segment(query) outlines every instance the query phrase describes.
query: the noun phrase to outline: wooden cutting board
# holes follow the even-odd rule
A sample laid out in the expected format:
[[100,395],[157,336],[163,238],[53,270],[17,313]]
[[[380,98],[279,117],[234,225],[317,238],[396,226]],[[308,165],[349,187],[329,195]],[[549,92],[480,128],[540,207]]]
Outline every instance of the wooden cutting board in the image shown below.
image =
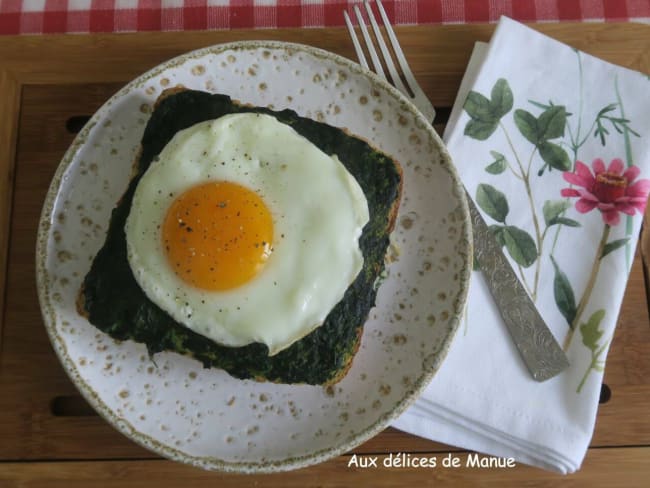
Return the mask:
[[[213,486],[214,482],[233,487],[257,482],[280,486],[304,486],[315,481],[321,486],[341,486],[367,483],[376,486],[433,484],[434,480],[495,485],[508,481],[537,479],[540,484],[557,482],[557,475],[522,466],[510,470],[394,469],[357,470],[346,467],[352,452],[328,463],[285,475],[246,477],[206,473],[158,458],[119,434],[85,404],[57,361],[44,330],[37,301],[34,268],[35,235],[41,206],[50,180],[65,150],[88,117],[123,84],[163,61],[187,51],[212,44],[245,39],[274,39],[310,44],[356,59],[345,29],[282,30],[234,31],[40,37],[0,37],[0,311],[0,486],[88,486],[93,480],[106,479],[103,486],[176,486],[184,481],[195,486]],[[604,391],[591,448],[581,471],[572,477],[582,481],[635,482],[650,475],[650,468],[645,463],[650,455],[650,325],[642,252],[637,252],[607,364]],[[488,41],[495,27],[487,25],[402,27],[396,30],[413,70],[439,112],[437,130],[442,130],[475,41]],[[650,27],[631,24],[546,24],[533,27],[584,51],[621,65],[650,74]],[[417,453],[443,456],[458,449],[389,429],[353,451],[359,454]]]

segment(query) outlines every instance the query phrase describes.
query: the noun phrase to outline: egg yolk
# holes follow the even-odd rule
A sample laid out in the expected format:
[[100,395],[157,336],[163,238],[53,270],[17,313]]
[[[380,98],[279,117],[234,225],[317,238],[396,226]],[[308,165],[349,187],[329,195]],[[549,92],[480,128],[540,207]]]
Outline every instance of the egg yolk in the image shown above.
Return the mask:
[[249,281],[261,271],[272,251],[273,233],[273,220],[269,210],[258,194],[236,183],[221,181],[205,183],[191,188],[177,196],[168,210],[163,224],[162,233],[163,244],[168,261],[178,276],[184,281],[198,288],[211,291],[222,291],[237,287]]

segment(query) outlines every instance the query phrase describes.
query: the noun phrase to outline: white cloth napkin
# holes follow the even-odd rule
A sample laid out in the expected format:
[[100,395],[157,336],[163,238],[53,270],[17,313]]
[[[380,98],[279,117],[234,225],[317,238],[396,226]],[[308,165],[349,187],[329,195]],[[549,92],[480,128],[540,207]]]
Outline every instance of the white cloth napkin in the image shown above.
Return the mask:
[[515,272],[523,279],[539,310],[559,343],[566,346],[571,368],[543,384],[533,380],[517,352],[479,271],[473,273],[466,315],[445,361],[422,397],[392,425],[398,429],[455,446],[564,473],[574,472],[581,466],[593,433],[606,355],[612,339],[639,232],[650,183],[650,96],[650,79],[645,75],[618,67],[578,51],[507,18],[502,18],[488,46],[478,43],[464,79],[444,137],[465,186],[502,243]]

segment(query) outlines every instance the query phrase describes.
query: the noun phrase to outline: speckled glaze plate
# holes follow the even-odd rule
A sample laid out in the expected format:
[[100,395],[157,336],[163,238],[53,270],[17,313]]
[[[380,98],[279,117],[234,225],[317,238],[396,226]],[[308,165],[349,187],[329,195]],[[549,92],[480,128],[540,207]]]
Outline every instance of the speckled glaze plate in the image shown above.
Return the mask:
[[[466,205],[459,181],[442,142],[421,114],[396,90],[348,59],[307,46],[275,42],[257,41],[219,45],[186,54],[162,64],[132,82],[115,95],[92,117],[65,155],[55,175],[44,204],[37,242],[37,277],[39,298],[47,331],[65,369],[89,403],[116,428],[134,441],[168,458],[208,469],[244,472],[269,472],[293,469],[316,463],[346,452],[381,431],[411,403],[431,379],[444,358],[456,330],[467,293],[471,260],[470,227]],[[198,361],[172,353],[160,353],[150,360],[143,345],[128,341],[118,343],[96,329],[75,311],[79,287],[105,237],[111,211],[127,185],[136,151],[154,101],[163,89],[177,85],[227,94],[241,102],[278,109],[290,108],[305,116],[350,130],[399,160],[404,170],[404,192],[388,258],[387,275],[364,330],[361,346],[346,377],[333,387],[283,385],[237,380],[218,369],[204,370]]]

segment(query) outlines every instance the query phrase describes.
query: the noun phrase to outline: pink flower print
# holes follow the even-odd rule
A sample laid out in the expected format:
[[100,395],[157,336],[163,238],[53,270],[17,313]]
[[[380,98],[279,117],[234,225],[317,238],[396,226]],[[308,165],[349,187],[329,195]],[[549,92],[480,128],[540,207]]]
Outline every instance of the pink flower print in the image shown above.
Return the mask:
[[626,167],[620,158],[613,159],[607,168],[602,159],[598,158],[592,162],[593,173],[587,165],[580,161],[576,161],[575,172],[563,172],[564,180],[578,187],[561,189],[561,195],[565,197],[578,197],[576,204],[576,210],[581,213],[586,213],[596,208],[601,212],[604,222],[611,226],[617,225],[620,220],[619,212],[634,216],[635,210],[642,214],[645,210],[646,203],[650,189],[650,179],[640,179],[635,181],[641,172],[637,166]]

